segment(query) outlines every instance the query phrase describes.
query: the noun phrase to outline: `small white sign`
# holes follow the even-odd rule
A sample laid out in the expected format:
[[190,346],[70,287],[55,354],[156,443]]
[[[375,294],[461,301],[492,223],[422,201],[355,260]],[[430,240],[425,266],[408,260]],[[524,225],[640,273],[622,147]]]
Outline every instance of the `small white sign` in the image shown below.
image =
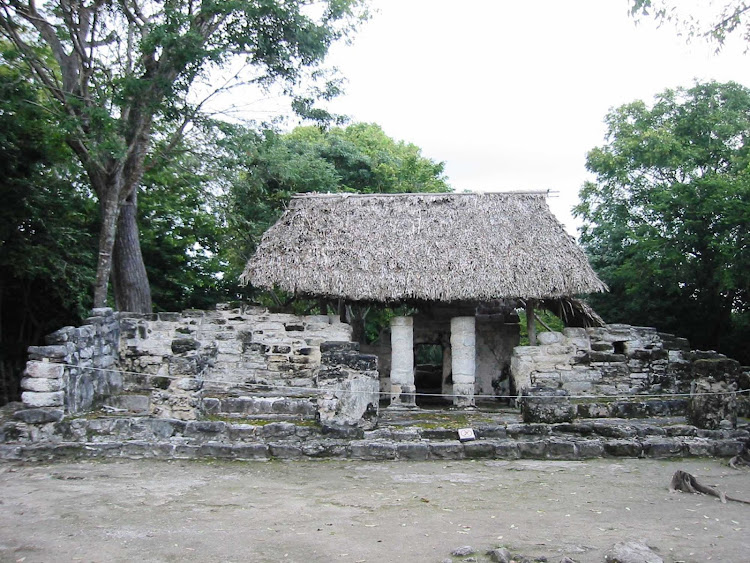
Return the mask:
[[467,441],[471,441],[476,440],[476,437],[473,428],[462,428],[458,430],[458,437],[461,442]]

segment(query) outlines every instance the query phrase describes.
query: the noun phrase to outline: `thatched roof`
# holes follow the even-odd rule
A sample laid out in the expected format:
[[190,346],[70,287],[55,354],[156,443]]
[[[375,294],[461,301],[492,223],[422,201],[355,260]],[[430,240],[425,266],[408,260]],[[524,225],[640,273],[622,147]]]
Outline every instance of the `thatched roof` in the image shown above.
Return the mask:
[[265,288],[277,287],[289,292],[359,301],[391,302],[400,301],[486,301],[499,298],[553,298],[607,290],[590,266],[583,252],[548,209],[545,193],[506,192],[502,193],[388,194],[358,195],[346,194],[296,195],[279,221],[266,232],[255,254],[249,261],[241,278],[242,282]]

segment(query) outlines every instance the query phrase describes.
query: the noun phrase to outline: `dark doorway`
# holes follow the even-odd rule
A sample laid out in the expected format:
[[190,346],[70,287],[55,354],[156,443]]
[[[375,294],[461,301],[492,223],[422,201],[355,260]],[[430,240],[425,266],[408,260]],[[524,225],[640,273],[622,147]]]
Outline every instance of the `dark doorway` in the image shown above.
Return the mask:
[[450,400],[442,396],[443,368],[443,346],[439,344],[431,344],[416,344],[414,349],[415,357],[415,372],[416,402],[418,406],[431,406],[449,404]]

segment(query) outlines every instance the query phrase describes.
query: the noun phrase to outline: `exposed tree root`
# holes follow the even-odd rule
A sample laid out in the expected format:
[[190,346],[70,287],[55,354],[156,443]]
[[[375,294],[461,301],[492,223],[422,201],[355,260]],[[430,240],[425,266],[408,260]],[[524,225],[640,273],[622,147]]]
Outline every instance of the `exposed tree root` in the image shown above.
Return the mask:
[[750,501],[734,498],[727,495],[724,492],[712,487],[701,484],[694,476],[682,470],[677,470],[673,476],[670,485],[670,492],[680,491],[698,494],[705,494],[719,498],[723,504],[729,500],[746,504],[750,504]]
[[733,469],[738,469],[742,466],[750,466],[750,452],[746,451],[743,453],[733,457],[730,459],[729,464]]

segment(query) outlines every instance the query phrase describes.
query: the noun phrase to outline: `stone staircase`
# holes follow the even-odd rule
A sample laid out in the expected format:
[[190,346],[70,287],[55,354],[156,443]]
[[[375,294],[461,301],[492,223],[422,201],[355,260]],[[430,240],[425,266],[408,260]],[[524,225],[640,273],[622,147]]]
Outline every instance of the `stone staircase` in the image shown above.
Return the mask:
[[[216,400],[223,416],[211,416],[206,420],[183,420],[137,416],[125,413],[68,419],[43,427],[7,421],[0,425],[0,459],[19,460],[86,458],[140,458],[185,459],[212,458],[236,460],[301,459],[337,458],[374,460],[531,459],[579,460],[600,457],[659,458],[715,456],[730,457],[746,451],[750,440],[750,421],[743,419],[737,429],[704,430],[685,424],[683,417],[638,419],[606,418],[591,420],[578,419],[568,423],[522,423],[517,410],[503,409],[492,412],[436,410],[393,411],[381,410],[377,426],[372,429],[323,427],[313,419],[310,408],[295,400],[236,397]],[[458,428],[472,428],[475,440],[458,440]],[[263,409],[273,411],[263,416],[258,412]]]

